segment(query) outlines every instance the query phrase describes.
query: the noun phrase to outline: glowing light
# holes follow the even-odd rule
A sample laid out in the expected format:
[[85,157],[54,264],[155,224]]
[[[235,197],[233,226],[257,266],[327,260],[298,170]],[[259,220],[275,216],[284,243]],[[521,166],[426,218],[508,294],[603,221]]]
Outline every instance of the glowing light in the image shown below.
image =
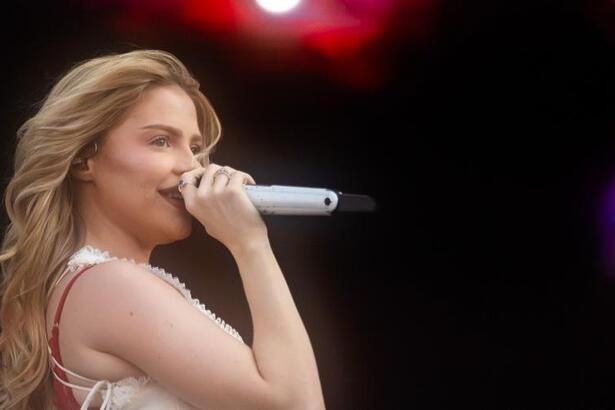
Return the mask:
[[297,6],[300,0],[256,0],[259,5],[264,9],[270,12],[279,13],[287,12]]

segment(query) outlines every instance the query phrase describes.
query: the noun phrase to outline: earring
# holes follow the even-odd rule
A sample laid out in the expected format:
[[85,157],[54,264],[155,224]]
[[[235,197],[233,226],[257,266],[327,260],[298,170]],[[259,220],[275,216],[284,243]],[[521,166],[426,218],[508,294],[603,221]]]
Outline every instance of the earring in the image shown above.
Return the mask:
[[[76,158],[71,164],[75,165],[76,164],[81,164],[85,163],[86,159],[87,158]],[[94,153],[95,155],[98,151],[98,148],[96,140],[94,143]]]

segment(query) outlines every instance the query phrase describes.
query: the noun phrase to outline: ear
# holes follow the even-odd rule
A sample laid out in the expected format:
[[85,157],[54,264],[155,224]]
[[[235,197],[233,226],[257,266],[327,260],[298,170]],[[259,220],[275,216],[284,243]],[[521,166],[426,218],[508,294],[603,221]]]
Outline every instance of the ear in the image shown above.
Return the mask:
[[91,157],[86,159],[81,159],[81,162],[73,163],[70,170],[70,175],[77,180],[84,181],[93,181],[93,168],[92,166],[94,161]]
[[93,156],[98,152],[98,143],[96,143],[93,148],[90,146],[76,158],[74,160],[72,164],[71,163],[70,175],[74,178],[81,181],[90,181],[94,179],[93,172],[94,174],[94,167],[95,159],[91,158]]

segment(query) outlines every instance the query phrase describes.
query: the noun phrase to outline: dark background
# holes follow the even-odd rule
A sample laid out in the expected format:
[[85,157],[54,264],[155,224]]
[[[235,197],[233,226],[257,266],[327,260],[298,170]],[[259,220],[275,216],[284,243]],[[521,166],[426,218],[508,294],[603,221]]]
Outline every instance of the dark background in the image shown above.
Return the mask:
[[[102,25],[103,15],[70,3],[13,6],[5,11],[1,124],[4,181],[11,177],[15,132],[57,76],[75,62],[106,51],[127,51],[134,46],[172,51],[195,73],[220,116],[225,132],[213,161],[248,171],[258,183],[326,187],[373,196],[381,206],[377,214],[349,214],[332,217],[266,217],[271,242],[311,337],[328,409],[451,408],[528,409],[603,409],[615,407],[615,293],[613,283],[598,265],[600,239],[595,232],[596,206],[615,166],[612,121],[614,45],[609,10],[602,3],[554,1],[499,2],[470,0],[441,2],[437,10],[437,23],[430,38],[418,46],[408,37],[393,55],[389,81],[373,90],[347,88],[313,72],[272,73],[228,70],[225,47],[176,27],[159,26],[156,36],[122,36]],[[200,299],[233,326],[251,343],[251,325],[248,306],[230,252],[197,228],[189,240],[156,248],[151,262],[180,276]]]

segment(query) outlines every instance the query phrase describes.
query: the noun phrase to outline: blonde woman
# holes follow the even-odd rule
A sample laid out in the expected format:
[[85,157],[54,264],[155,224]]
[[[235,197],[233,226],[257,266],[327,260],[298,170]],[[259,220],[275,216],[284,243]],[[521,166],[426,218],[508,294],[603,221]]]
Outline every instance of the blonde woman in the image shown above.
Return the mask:
[[[13,175],[3,196],[10,223],[5,232],[0,257],[3,276],[0,315],[0,409],[321,409],[325,407],[314,354],[306,331],[269,242],[266,226],[241,185],[256,183],[249,174],[209,162],[209,155],[222,133],[217,116],[192,75],[173,54],[156,50],[140,50],[102,56],[77,63],[54,85],[37,112],[19,128]],[[253,347],[246,345],[238,332],[195,299],[177,277],[148,263],[153,247],[189,237],[194,216],[213,237],[228,247],[237,263],[252,317],[254,332]]]

